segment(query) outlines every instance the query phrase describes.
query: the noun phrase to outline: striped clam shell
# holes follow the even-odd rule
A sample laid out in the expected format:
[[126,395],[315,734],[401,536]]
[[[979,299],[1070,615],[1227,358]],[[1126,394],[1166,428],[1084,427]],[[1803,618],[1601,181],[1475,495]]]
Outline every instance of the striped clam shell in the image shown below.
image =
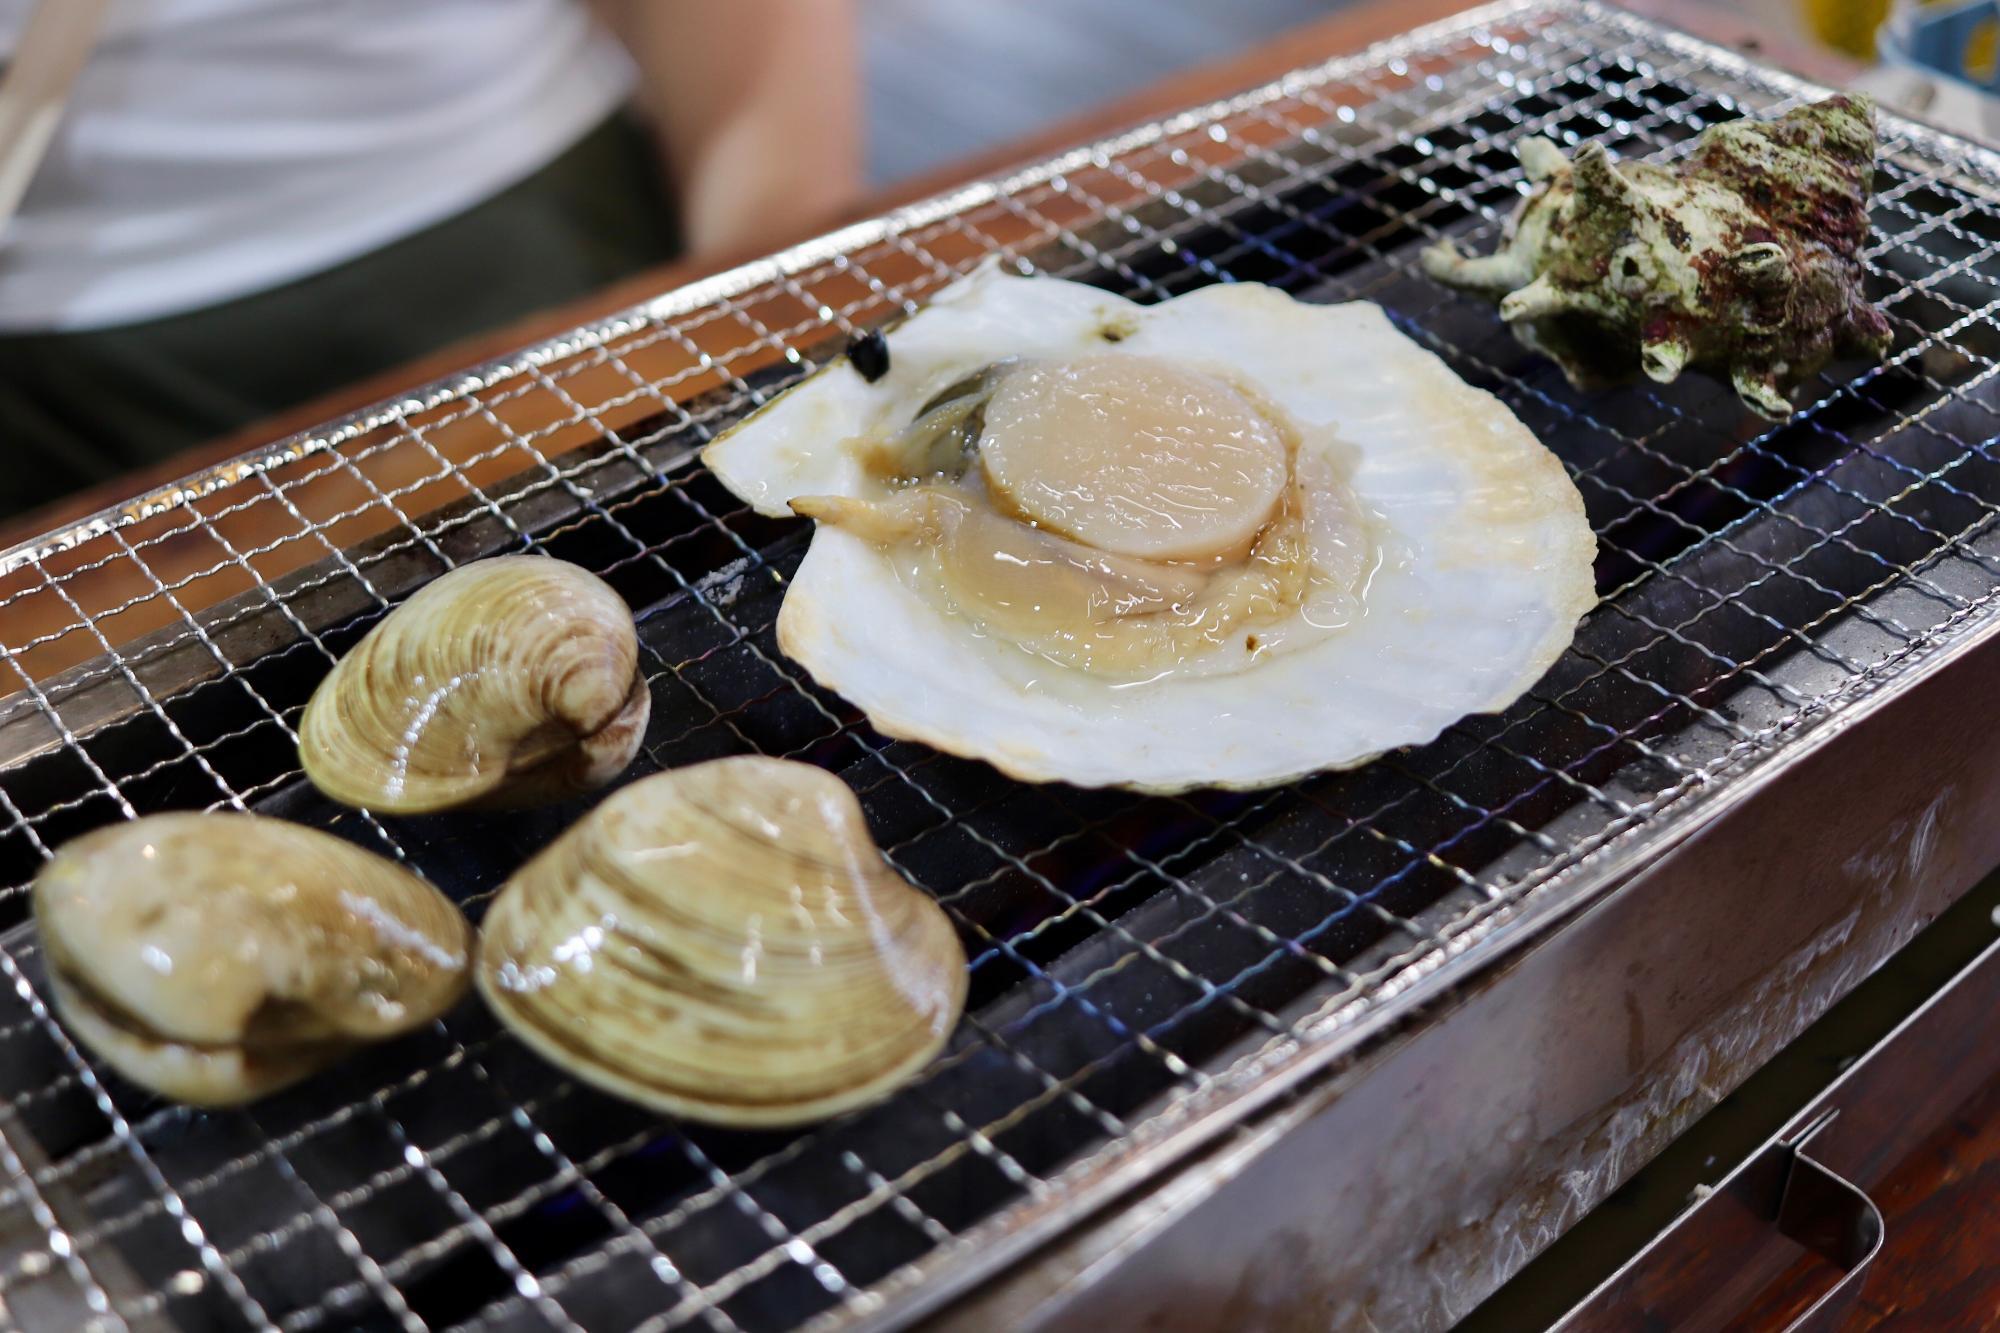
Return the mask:
[[613,588],[579,566],[539,556],[505,556],[465,565],[433,581],[375,626],[320,684],[300,721],[300,758],[307,776],[323,793],[345,805],[409,815],[466,806],[515,806],[560,799],[607,784],[628,766],[643,738],[652,700],[638,662],[638,642],[631,612]]
[[967,981],[965,954],[943,910],[886,865],[868,833],[856,798],[840,779],[807,764],[741,756],[648,777],[616,793],[510,878],[486,915],[476,980],[494,1011],[532,1049],[585,1082],[662,1112],[735,1127],[778,1127],[809,1122],[879,1099],[928,1062],[946,1041],[964,1003]]

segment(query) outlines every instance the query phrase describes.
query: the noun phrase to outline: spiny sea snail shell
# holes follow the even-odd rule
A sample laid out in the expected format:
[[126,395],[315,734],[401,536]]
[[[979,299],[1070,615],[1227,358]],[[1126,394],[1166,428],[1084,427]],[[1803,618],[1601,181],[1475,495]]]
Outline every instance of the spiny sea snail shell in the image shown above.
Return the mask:
[[502,556],[448,571],[393,611],[340,660],[314,693],[300,724],[300,757],[305,773],[319,790],[342,804],[381,812],[413,814],[467,806],[509,806],[559,799],[606,785],[628,766],[642,742],[652,700],[639,664],[637,635],[629,608],[612,588],[581,567],[542,556]]
[[169,1097],[201,1106],[239,1105],[303,1079],[362,1045],[420,1028],[451,1008],[467,989],[474,942],[470,924],[442,893],[394,863],[327,833],[255,815],[178,813],[152,816],[96,830],[64,845],[34,880],[33,903],[57,1008],[71,1031],[123,1076]]
[[945,1043],[963,1007],[967,985],[966,956],[946,915],[934,900],[899,877],[879,855],[852,792],[836,777],[808,765],[757,756],[713,761],[643,779],[618,791],[512,876],[485,915],[477,982],[494,1011],[530,1048],[580,1079],[658,1111],[734,1127],[783,1127],[813,1121],[880,1099],[926,1064]]

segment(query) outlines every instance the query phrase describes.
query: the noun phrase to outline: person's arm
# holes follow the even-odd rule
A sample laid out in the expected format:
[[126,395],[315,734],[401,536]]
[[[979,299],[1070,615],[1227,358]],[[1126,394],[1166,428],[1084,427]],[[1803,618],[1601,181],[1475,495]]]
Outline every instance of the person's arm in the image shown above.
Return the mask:
[[861,182],[860,94],[854,0],[592,0],[600,13],[632,53],[642,76],[642,105],[654,119],[680,203],[685,242],[690,253],[768,248],[831,220],[858,196]]

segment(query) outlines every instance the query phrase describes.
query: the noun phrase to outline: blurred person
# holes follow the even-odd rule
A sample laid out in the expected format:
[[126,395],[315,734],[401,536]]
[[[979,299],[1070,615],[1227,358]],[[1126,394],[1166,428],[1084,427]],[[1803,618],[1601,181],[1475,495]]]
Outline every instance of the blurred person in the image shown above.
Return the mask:
[[[760,249],[833,217],[859,191],[859,91],[851,0],[115,0],[48,153],[0,244],[0,515],[31,509],[425,353],[678,255]],[[0,64],[16,43],[36,0],[0,0]]]

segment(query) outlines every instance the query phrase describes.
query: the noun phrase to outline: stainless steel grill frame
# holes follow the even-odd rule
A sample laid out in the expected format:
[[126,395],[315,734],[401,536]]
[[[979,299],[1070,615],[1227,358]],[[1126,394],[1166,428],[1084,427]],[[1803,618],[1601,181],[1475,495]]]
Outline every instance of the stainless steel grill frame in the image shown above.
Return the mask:
[[[1805,738],[1933,656],[1991,632],[2000,584],[1994,369],[2000,362],[2000,156],[1886,116],[1871,262],[1899,341],[1887,366],[1829,372],[1796,422],[1770,428],[1706,380],[1581,396],[1513,344],[1492,314],[1419,276],[1416,248],[1445,231],[1487,245],[1523,185],[1509,146],[1525,133],[1601,139],[1625,154],[1673,150],[1716,119],[1775,110],[1817,90],[1613,9],[1554,0],[1499,5],[793,250],[214,470],[0,559],[0,776],[0,924],[20,922],[27,879],[50,849],[82,829],[164,807],[254,808],[326,827],[412,863],[476,912],[499,878],[579,812],[399,820],[337,812],[303,786],[291,734],[311,684],[387,607],[445,567],[502,549],[544,549],[602,570],[638,609],[656,701],[642,770],[753,748],[821,762],[854,783],[892,860],[951,909],[973,957],[974,1004],[947,1057],[891,1103],[798,1135],[725,1134],[655,1121],[553,1076],[469,1004],[436,1027],[245,1111],[203,1115],[157,1104],[97,1068],[49,1018],[31,926],[0,936],[0,1324],[123,1327],[777,1328],[904,1323],[1271,1102],[1656,856]],[[1285,791],[1164,799],[1038,789],[879,735],[775,652],[770,622],[806,531],[745,514],[692,461],[709,433],[989,254],[1153,299],[1215,280],[1269,280],[1316,299],[1374,299],[1470,380],[1495,389],[1566,460],[1600,531],[1602,603],[1551,676],[1506,715],[1467,720],[1433,745]]]

